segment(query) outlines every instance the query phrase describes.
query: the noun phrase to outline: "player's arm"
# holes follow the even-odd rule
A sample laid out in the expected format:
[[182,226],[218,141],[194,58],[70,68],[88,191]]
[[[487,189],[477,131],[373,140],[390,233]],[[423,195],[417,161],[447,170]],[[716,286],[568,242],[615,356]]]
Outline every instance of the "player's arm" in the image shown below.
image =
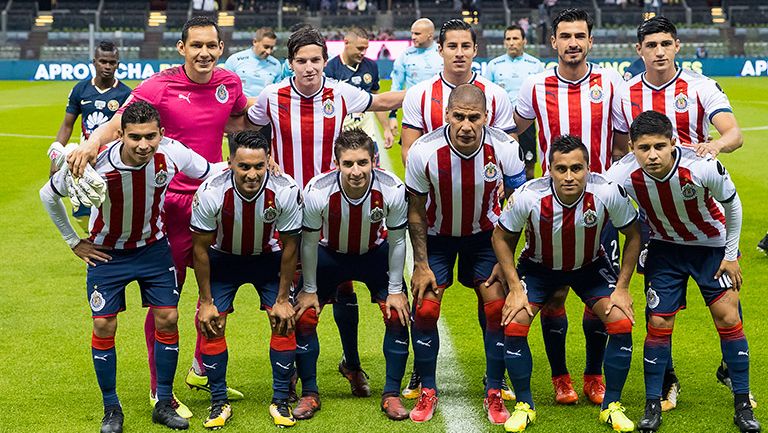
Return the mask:
[[437,294],[439,289],[436,280],[435,276],[428,263],[427,246],[427,226],[426,209],[427,195],[409,192],[408,209],[408,228],[413,251],[414,266],[411,283],[413,296],[418,305],[421,305],[426,291],[431,290]]
[[388,294],[386,302],[387,312],[387,320],[391,317],[390,309],[394,309],[398,314],[398,318],[403,326],[408,326],[410,314],[408,299],[404,291],[403,282],[403,277],[406,253],[406,229],[403,227],[396,229],[389,229],[387,239],[389,244],[388,259],[389,279],[388,290]]
[[121,125],[122,114],[117,111],[109,121],[101,125],[94,130],[86,141],[71,152],[68,156],[67,161],[74,176],[78,177],[82,175],[87,164],[95,162],[100,147],[119,138],[118,135]]
[[394,110],[401,107],[405,96],[405,91],[390,91],[375,95],[372,95],[372,101],[367,111],[387,111]]
[[743,278],[738,260],[738,250],[742,221],[742,205],[737,192],[731,199],[721,203],[724,209],[726,221],[726,248],[725,255],[714,278],[719,280],[725,273],[731,281],[735,290],[740,290],[743,283]]
[[295,322],[294,317],[294,311],[289,298],[294,276],[296,272],[297,263],[299,254],[299,242],[302,236],[298,233],[281,233],[279,235],[282,246],[282,253],[280,267],[280,278],[277,298],[270,314],[270,320],[273,328],[282,335],[289,333],[294,329]]
[[208,338],[213,338],[219,335],[223,324],[219,321],[220,315],[212,299],[210,280],[210,262],[208,253],[208,249],[214,240],[215,232],[208,232],[192,230],[193,251],[192,251],[194,271],[199,290],[199,299],[200,305],[198,311],[199,329]]
[[[529,128],[533,123],[534,119],[527,119],[521,116],[515,111],[513,116],[514,122],[517,127],[516,134],[519,136]],[[517,138],[513,135],[512,136],[513,138]]]
[[629,288],[630,281],[640,253],[642,242],[639,225],[636,218],[632,223],[619,229],[625,238],[622,254],[622,261],[615,288],[610,297],[610,302],[606,310],[606,316],[614,306],[618,308],[635,324],[633,306]]
[[496,226],[492,235],[492,245],[502,272],[503,277],[506,281],[509,292],[508,292],[502,312],[502,326],[509,324],[519,312],[525,310],[531,316],[533,316],[525,291],[523,287],[516,269],[514,255],[520,238],[521,232],[515,232],[506,230],[500,224]]
[[[707,143],[701,143],[697,148],[697,153],[701,156],[709,152],[714,158],[719,153],[730,153],[740,148],[743,143],[743,137],[737,121],[733,113],[723,111],[716,114],[712,117],[712,122],[716,129],[720,133],[720,138],[711,141]],[[705,152],[702,148],[706,148]]]
[[239,131],[248,130],[253,130],[258,131],[264,126],[256,124],[248,120],[248,110],[253,106],[257,104],[257,97],[248,97],[245,108],[239,112],[231,114],[225,126],[225,133],[232,134]]
[[629,135],[625,133],[614,130],[612,148],[612,161],[617,161],[624,157],[629,151]]
[[301,255],[303,286],[296,300],[296,320],[300,319],[303,313],[310,308],[314,308],[319,315],[320,311],[317,291],[317,278],[316,278],[318,259],[318,252],[320,236],[320,230],[314,230],[304,226],[302,231],[301,244]]
[[383,131],[384,139],[384,148],[387,149],[391,148],[394,142],[394,136],[396,132],[396,122],[395,124],[395,128],[393,129],[389,121],[388,112],[382,111],[376,111],[375,115]]
[[423,130],[404,126],[401,133],[401,154],[404,165],[407,159],[408,153],[410,148],[415,141],[423,135]]
[[63,120],[56,135],[56,141],[60,143],[65,146],[68,142],[70,140],[77,117],[77,114],[66,112]]

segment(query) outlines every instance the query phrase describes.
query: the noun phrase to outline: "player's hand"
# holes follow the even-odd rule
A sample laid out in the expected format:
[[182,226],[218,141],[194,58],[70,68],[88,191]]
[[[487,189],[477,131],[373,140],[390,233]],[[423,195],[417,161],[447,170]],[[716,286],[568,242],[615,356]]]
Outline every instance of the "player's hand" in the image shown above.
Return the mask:
[[695,151],[696,151],[697,156],[702,157],[706,156],[708,153],[713,158],[717,157],[720,152],[722,148],[720,145],[718,140],[713,141],[709,141],[697,144]]
[[316,293],[308,293],[302,290],[297,296],[296,301],[296,305],[294,306],[295,316],[295,320],[299,320],[306,310],[310,308],[314,308],[319,316],[320,310],[319,300]]
[[103,262],[107,262],[113,258],[103,251],[107,249],[101,246],[94,245],[89,239],[81,239],[80,241],[71,251],[90,266],[96,266],[94,261]]
[[484,283],[486,287],[490,287],[492,285],[497,282],[501,284],[506,293],[508,290],[507,282],[504,276],[500,264],[495,264],[489,277]]
[[67,155],[67,162],[73,175],[76,177],[82,176],[85,171],[86,166],[90,163],[94,163],[98,155],[98,146],[82,145],[83,146],[78,146]]
[[201,302],[198,311],[198,318],[200,330],[206,338],[214,338],[219,335],[223,325],[219,322],[220,315],[216,307],[211,300],[208,302]]
[[394,309],[397,313],[402,326],[407,327],[410,319],[410,310],[407,297],[405,293],[400,293],[396,294],[388,294],[385,305],[386,309],[386,317],[388,321],[391,317],[391,309]]
[[388,149],[392,148],[394,141],[394,135],[391,129],[387,128],[383,128],[384,132],[384,149]]
[[743,278],[738,260],[731,261],[723,259],[718,270],[714,277],[715,281],[724,276],[726,279],[730,279],[730,281],[734,290],[739,291],[743,284]]
[[280,335],[285,335],[293,331],[295,324],[295,312],[293,307],[287,299],[283,301],[277,301],[269,311],[268,309],[268,314],[272,328]]
[[633,305],[633,302],[628,288],[624,287],[624,288],[615,287],[609,298],[609,303],[606,308],[605,315],[608,316],[613,308],[617,308],[628,318],[629,318],[633,325],[635,324]]
[[511,286],[509,292],[505,300],[505,303],[502,309],[502,318],[501,325],[505,326],[512,322],[515,316],[521,311],[525,311],[531,317],[535,316],[528,301],[527,295],[524,290],[522,284],[518,283],[517,287]]
[[435,294],[439,296],[439,288],[434,274],[427,264],[419,265],[414,266],[414,270],[411,281],[412,295],[418,306],[421,306],[426,290],[432,290]]
[[270,174],[278,176],[282,174],[282,170],[280,167],[271,156],[270,156],[268,164],[268,168],[270,172]]
[[398,132],[398,122],[396,117],[394,118],[389,118],[389,128],[393,136],[396,136]]

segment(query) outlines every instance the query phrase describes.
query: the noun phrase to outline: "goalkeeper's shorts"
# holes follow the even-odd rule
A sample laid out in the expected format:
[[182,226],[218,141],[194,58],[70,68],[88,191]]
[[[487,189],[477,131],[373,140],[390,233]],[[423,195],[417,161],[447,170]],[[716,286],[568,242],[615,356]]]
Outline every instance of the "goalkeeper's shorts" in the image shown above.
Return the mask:
[[77,211],[73,209],[72,214],[73,217],[78,218],[85,217],[89,217],[91,212],[91,207],[85,206],[80,206]]

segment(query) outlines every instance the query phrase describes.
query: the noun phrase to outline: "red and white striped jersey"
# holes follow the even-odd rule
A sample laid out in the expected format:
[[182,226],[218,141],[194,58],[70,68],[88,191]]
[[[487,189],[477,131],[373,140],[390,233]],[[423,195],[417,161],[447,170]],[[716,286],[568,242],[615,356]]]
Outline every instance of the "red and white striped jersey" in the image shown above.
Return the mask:
[[293,179],[286,174],[276,175],[267,174],[258,193],[250,199],[246,198],[237,190],[231,169],[226,171],[206,180],[197,191],[192,203],[191,230],[198,232],[216,232],[216,239],[213,247],[223,252],[240,255],[254,255],[281,250],[278,233],[297,233],[302,229],[301,190]]
[[[90,239],[94,244],[117,249],[131,249],[150,244],[164,237],[163,208],[166,190],[173,177],[181,172],[192,179],[202,179],[209,175],[214,168],[207,160],[176,140],[163,137],[155,154],[149,163],[139,167],[128,166],[123,163],[120,156],[122,141],[118,140],[108,144],[98,157],[95,166],[96,170],[107,183],[107,193],[103,204],[98,208],[91,208],[89,227]],[[64,175],[54,175],[50,183],[57,191],[67,192]]]
[[[423,81],[408,89],[403,102],[403,116],[402,123],[404,127],[420,130],[426,133],[432,131],[444,125],[445,112],[450,94],[455,85],[448,83],[443,77],[442,72],[429,79]],[[472,77],[469,81],[483,91],[486,97],[488,116],[488,125],[499,128],[507,132],[513,132],[516,128],[513,117],[513,109],[505,91],[501,87],[482,76],[473,72]]]
[[580,268],[593,262],[600,256],[605,254],[600,241],[601,231],[609,220],[619,229],[626,227],[634,222],[638,215],[623,187],[608,180],[600,174],[590,173],[585,190],[581,198],[571,205],[566,205],[561,202],[554,190],[551,178],[546,176],[529,181],[514,193],[504,209],[498,223],[501,228],[509,232],[519,232],[526,229],[526,244],[521,254],[521,258],[526,258],[554,270],[568,271]]
[[344,120],[347,114],[364,112],[370,105],[374,96],[347,83],[324,77],[322,87],[314,95],[302,95],[293,84],[294,76],[280,82],[266,87],[259,96],[256,104],[249,109],[248,114],[250,121],[257,125],[271,124],[273,156],[277,164],[303,187],[312,177],[329,170],[333,167],[333,148],[335,140],[342,129]]
[[362,255],[383,243],[387,236],[387,229],[395,230],[405,228],[407,221],[407,205],[405,189],[402,181],[392,174],[376,167],[372,172],[371,181],[368,192],[360,199],[351,199],[345,193],[341,185],[340,172],[336,170],[316,176],[306,186],[304,192],[305,199],[303,217],[303,226],[305,230],[315,231],[322,230],[320,244],[340,253]]
[[408,190],[417,195],[427,195],[427,214],[428,234],[459,237],[493,229],[500,213],[499,188],[503,183],[509,191],[525,183],[525,168],[519,144],[500,129],[485,126],[481,144],[472,155],[464,155],[457,151],[449,140],[449,126],[445,125],[419,138],[409,150],[406,166],[406,183]]
[[679,68],[673,79],[658,87],[652,85],[645,80],[645,72],[633,78],[618,92],[626,125],[631,125],[632,121],[642,112],[652,110],[666,115],[672,121],[674,137],[684,146],[690,146],[707,141],[709,125],[715,115],[721,112],[732,112],[728,98],[717,83],[713,80],[690,70]]
[[633,198],[644,211],[651,230],[651,238],[680,244],[724,247],[726,237],[724,212],[719,202],[727,202],[735,198],[736,188],[724,166],[718,161],[709,157],[698,157],[693,149],[679,147],[675,149],[675,163],[668,175],[661,179],[657,179],[645,172],[631,152],[615,164],[607,173],[607,177],[622,184]]
[[616,71],[590,63],[587,74],[576,82],[561,78],[555,67],[528,78],[521,87],[515,109],[518,115],[526,119],[536,120],[539,132],[539,156],[544,174],[548,173],[548,154],[552,141],[558,137],[567,134],[579,137],[590,150],[590,172],[603,173],[611,164],[614,130],[626,134],[617,92],[619,87],[624,85],[624,81]]

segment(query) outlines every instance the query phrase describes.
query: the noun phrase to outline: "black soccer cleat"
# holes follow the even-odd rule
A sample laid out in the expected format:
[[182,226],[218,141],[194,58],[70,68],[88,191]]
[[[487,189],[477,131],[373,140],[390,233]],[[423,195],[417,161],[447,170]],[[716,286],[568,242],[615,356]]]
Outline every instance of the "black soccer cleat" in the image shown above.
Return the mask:
[[122,433],[123,427],[124,416],[120,405],[112,405],[105,407],[101,426],[100,433]]
[[721,363],[718,367],[716,373],[716,377],[719,382],[723,385],[732,390],[732,383],[730,377],[729,372],[726,365],[724,361],[721,361]]
[[650,400],[650,399],[646,401],[646,403],[644,415],[638,423],[636,428],[642,433],[652,433],[658,430],[662,421],[662,413],[660,400],[656,399]]
[[175,430],[185,430],[189,428],[189,421],[179,416],[175,409],[174,409],[170,400],[160,400],[155,406],[152,415],[152,421],[155,423],[164,425],[169,428]]
[[742,433],[757,433],[761,432],[761,428],[760,424],[756,419],[754,415],[753,410],[750,404],[746,402],[736,409],[734,417],[734,422]]
[[768,232],[762,239],[762,240],[758,242],[757,246],[758,250],[762,251],[764,253],[768,254]]

